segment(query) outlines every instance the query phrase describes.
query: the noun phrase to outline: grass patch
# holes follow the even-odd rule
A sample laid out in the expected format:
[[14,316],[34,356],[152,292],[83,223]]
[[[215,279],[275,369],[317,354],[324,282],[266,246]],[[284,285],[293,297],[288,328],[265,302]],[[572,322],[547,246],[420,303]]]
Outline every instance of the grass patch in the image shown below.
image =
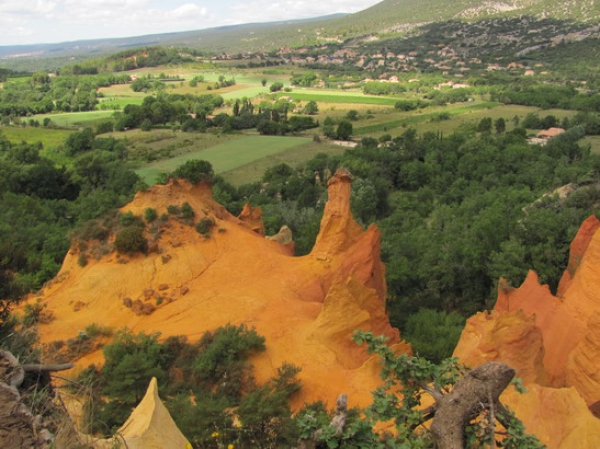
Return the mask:
[[371,96],[365,95],[360,92],[332,91],[325,91],[308,90],[302,91],[283,92],[278,94],[278,97],[285,96],[293,99],[296,101],[314,101],[322,103],[348,103],[361,104],[384,105],[389,105],[393,106],[401,98],[397,97]]
[[267,169],[281,163],[285,163],[293,167],[300,165],[311,159],[320,153],[337,154],[342,154],[346,151],[345,147],[324,142],[318,143],[312,141],[302,145],[262,158],[256,160],[252,162],[224,172],[220,173],[226,181],[237,187],[243,184],[255,182],[260,180]]
[[56,126],[67,127],[92,126],[99,122],[108,118],[111,118],[114,112],[110,110],[104,111],[95,111],[77,112],[53,114],[38,115],[34,117],[41,122],[48,116]]
[[400,127],[412,126],[420,130],[419,124],[430,121],[441,113],[447,113],[453,116],[464,114],[470,111],[483,110],[487,113],[489,109],[499,106],[499,103],[489,102],[463,105],[460,106],[454,105],[442,108],[437,108],[425,109],[426,112],[410,113],[401,118],[396,119],[370,125],[355,127],[354,134],[363,135],[384,132]]
[[66,139],[73,131],[71,130],[47,128],[42,126],[36,127],[27,126],[27,127],[8,126],[6,127],[0,127],[0,131],[6,138],[12,142],[21,142],[23,141],[29,144],[40,142],[43,144],[45,150],[52,149],[62,145]]
[[115,132],[102,135],[104,137],[112,137],[125,140],[127,147],[127,158],[132,162],[146,166],[147,164],[184,155],[191,152],[196,152],[210,148],[230,141],[239,139],[244,137],[242,135],[236,134],[192,133],[185,133],[169,130],[154,129],[148,132],[137,129],[133,129],[125,132]]
[[149,184],[153,184],[159,174],[170,173],[185,162],[194,159],[201,159],[209,161],[213,166],[215,172],[220,174],[263,158],[272,156],[283,151],[288,150],[312,141],[308,138],[253,136],[248,136],[208,148],[192,152],[173,158],[149,164],[135,171]]
[[600,136],[587,136],[579,141],[579,144],[582,146],[590,145],[590,149],[592,154],[600,154]]
[[225,100],[240,99],[245,97],[248,98],[253,98],[258,96],[262,94],[269,94],[269,87],[256,86],[240,85],[236,85],[240,89],[230,91],[228,92],[220,93],[220,91],[212,91],[220,94]]
[[513,117],[518,116],[521,120],[529,113],[536,113],[542,117],[549,115],[555,115],[559,120],[566,116],[572,116],[576,114],[576,111],[559,110],[555,109],[551,110],[544,110],[534,107],[515,105],[499,105],[489,109],[483,109],[479,108],[463,111],[459,114],[454,114],[450,120],[439,122],[425,121],[413,126],[421,133],[431,131],[435,132],[440,131],[445,134],[449,134],[466,124],[471,124],[476,126],[483,117],[490,117],[493,121],[501,117],[505,119],[506,123],[507,131],[514,129]]

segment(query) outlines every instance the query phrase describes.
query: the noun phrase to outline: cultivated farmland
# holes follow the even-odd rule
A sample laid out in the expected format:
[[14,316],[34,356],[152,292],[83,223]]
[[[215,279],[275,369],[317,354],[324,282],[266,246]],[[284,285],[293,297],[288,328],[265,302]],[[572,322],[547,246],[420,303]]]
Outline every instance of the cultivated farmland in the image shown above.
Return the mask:
[[216,173],[220,174],[254,162],[260,159],[272,157],[277,154],[309,143],[311,139],[307,138],[268,136],[248,136],[231,141],[205,149],[189,153],[173,158],[152,163],[136,171],[148,184],[154,183],[159,175],[171,172],[187,161],[194,159],[201,159],[209,161],[213,166]]

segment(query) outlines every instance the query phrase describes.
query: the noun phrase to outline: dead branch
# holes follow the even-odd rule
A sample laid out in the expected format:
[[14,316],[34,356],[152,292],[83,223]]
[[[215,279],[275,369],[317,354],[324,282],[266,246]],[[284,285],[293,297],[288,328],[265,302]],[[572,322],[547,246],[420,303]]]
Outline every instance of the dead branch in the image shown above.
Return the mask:
[[460,449],[464,447],[464,430],[469,421],[479,414],[481,410],[480,404],[485,404],[488,408],[492,403],[498,411],[498,398],[514,377],[515,371],[503,363],[497,362],[489,362],[469,372],[456,384],[451,392],[443,397],[437,404],[437,410],[431,426],[431,431],[437,443],[439,449]]

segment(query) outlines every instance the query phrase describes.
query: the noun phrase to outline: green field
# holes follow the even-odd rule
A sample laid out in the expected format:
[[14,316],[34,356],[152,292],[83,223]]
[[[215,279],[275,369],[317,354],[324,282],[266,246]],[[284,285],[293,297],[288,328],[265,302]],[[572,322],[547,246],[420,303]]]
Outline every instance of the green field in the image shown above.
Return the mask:
[[365,95],[361,92],[349,92],[345,91],[321,90],[312,89],[307,90],[277,93],[278,97],[288,97],[298,101],[313,101],[327,103],[349,103],[360,104],[383,105],[388,105],[393,106],[399,101],[400,97],[392,97]]
[[99,92],[103,95],[99,99],[100,107],[104,107],[108,109],[122,109],[128,104],[141,104],[146,95],[145,93],[139,92],[135,92],[130,88],[130,84],[119,84],[108,87],[99,88]]
[[43,127],[35,127],[29,126],[25,127],[9,126],[0,127],[0,133],[4,135],[7,139],[13,142],[19,142],[23,141],[30,144],[41,142],[45,149],[55,148],[63,143],[66,139],[73,131],[62,129],[55,129]]
[[262,94],[269,94],[269,88],[260,86],[239,85],[240,88],[228,92],[220,93],[220,91],[212,91],[215,93],[219,94],[226,100],[240,99],[245,97],[248,98],[253,98],[258,96]]
[[149,164],[135,171],[149,184],[153,184],[156,180],[158,175],[171,172],[188,160],[201,159],[209,161],[213,166],[216,173],[220,174],[235,169],[263,158],[271,157],[277,154],[311,142],[310,138],[284,137],[248,136],[243,138],[231,141],[209,148],[185,154],[178,157]]
[[267,169],[282,163],[288,164],[292,167],[296,167],[315,157],[318,153],[337,154],[342,155],[348,148],[326,142],[318,143],[311,140],[310,142],[254,161],[236,168],[221,173],[225,180],[237,187],[243,184],[255,182],[260,180]]
[[92,126],[105,119],[111,118],[114,112],[115,111],[109,110],[101,111],[72,112],[68,113],[50,114],[38,115],[34,117],[41,122],[47,117],[51,119],[52,123],[58,126],[65,127],[77,127]]
[[440,115],[441,113],[450,114],[451,117],[461,115],[472,111],[483,110],[488,110],[500,105],[499,103],[489,102],[473,103],[455,105],[439,108],[431,108],[409,113],[398,113],[397,117],[392,120],[382,121],[373,124],[362,126],[355,126],[355,134],[363,135],[383,132],[391,130],[395,128],[410,126],[416,127],[425,122],[430,122]]

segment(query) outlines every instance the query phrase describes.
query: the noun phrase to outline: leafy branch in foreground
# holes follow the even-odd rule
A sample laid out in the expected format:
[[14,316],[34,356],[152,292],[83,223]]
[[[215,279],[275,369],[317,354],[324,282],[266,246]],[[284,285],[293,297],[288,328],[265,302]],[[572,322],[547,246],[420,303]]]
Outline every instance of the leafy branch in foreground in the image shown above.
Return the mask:
[[[356,330],[354,340],[359,344],[366,343],[369,353],[380,355],[383,364],[380,374],[385,383],[375,391],[373,404],[365,411],[366,417],[373,422],[394,420],[398,440],[409,442],[409,447],[429,447],[434,445],[441,449],[463,447],[483,447],[491,444],[497,447],[535,449],[545,447],[533,436],[527,435],[523,425],[516,416],[499,402],[499,396],[511,382],[515,374],[513,369],[500,362],[490,362],[469,371],[455,359],[446,359],[437,365],[425,359],[404,354],[396,355],[385,343],[385,337]],[[423,394],[428,394],[435,400],[431,406],[423,407]],[[431,425],[428,430],[423,424],[432,419]],[[497,432],[497,427],[503,427],[507,432]]]

